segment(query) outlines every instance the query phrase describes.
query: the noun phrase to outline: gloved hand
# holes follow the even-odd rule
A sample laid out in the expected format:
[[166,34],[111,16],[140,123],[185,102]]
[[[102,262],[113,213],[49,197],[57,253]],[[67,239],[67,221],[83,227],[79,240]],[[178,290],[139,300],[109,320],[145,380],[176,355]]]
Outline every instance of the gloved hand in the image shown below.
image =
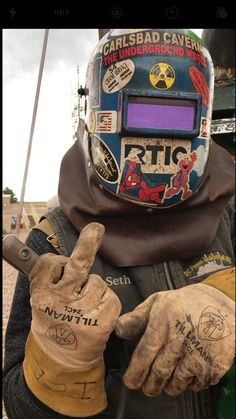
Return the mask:
[[30,277],[31,282],[30,286],[32,313],[31,333],[28,340],[24,365],[24,371],[27,383],[35,395],[48,406],[60,413],[71,416],[89,416],[104,410],[107,404],[104,388],[104,370],[103,353],[108,339],[114,327],[122,306],[117,296],[97,274],[88,275],[104,234],[104,227],[97,223],[91,223],[82,230],[73,252],[70,258],[49,254],[42,255],[32,270]]
[[[191,285],[174,291],[160,292],[153,294],[131,312],[123,315],[118,319],[115,331],[118,336],[125,339],[130,339],[143,334],[133,354],[128,368],[124,376],[124,382],[129,389],[141,389],[147,396],[156,396],[163,390],[170,395],[177,395],[188,389],[198,391],[218,382],[223,375],[228,371],[233,362],[235,350],[234,346],[235,326],[235,320],[234,313],[235,305],[234,301],[222,292],[211,286],[202,284]],[[217,274],[230,275],[235,271],[230,268]]]

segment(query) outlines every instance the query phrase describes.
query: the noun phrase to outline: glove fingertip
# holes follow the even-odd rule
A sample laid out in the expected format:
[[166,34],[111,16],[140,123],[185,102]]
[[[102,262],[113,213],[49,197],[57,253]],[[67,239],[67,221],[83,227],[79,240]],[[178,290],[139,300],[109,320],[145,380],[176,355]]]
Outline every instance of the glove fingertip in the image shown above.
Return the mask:
[[130,377],[127,371],[126,371],[125,375],[123,377],[123,381],[126,387],[130,389],[131,390],[139,390],[137,389],[141,388],[141,383],[138,384],[133,381]]
[[128,339],[129,337],[129,330],[125,325],[123,319],[119,318],[118,319],[115,326],[115,332],[118,337]]
[[118,320],[117,321],[115,327],[115,333],[118,337],[122,338],[123,336],[123,332],[121,327],[117,324]]
[[118,337],[130,340],[136,337],[145,331],[145,327],[139,322],[138,318],[133,318],[135,319],[129,318],[124,318],[122,315],[117,321],[115,328],[115,332]]

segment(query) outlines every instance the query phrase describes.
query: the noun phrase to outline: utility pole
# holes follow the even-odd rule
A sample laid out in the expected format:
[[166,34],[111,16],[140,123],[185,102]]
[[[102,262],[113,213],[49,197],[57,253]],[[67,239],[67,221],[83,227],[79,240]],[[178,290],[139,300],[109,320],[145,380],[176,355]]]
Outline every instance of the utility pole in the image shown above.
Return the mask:
[[23,180],[20,200],[20,204],[19,211],[16,224],[16,229],[15,231],[17,236],[19,235],[20,227],[22,216],[24,200],[28,171],[31,151],[34,131],[35,124],[37,112],[39,96],[44,65],[47,45],[49,31],[50,30],[46,29],[44,34],[44,38],[41,57],[39,72],[38,77],[37,87],[35,97],[33,112],[30,133],[26,160]]

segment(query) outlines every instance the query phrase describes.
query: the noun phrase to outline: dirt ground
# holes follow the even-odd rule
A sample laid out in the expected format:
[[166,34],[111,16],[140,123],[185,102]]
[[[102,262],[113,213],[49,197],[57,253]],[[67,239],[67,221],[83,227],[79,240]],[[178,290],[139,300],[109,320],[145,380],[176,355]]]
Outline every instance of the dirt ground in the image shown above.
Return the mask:
[[[8,320],[12,301],[15,285],[18,273],[18,271],[3,260],[3,323],[2,321],[3,328],[3,332],[2,337],[3,335],[2,346],[3,344],[2,351],[3,355],[2,359],[4,363],[4,358],[5,344],[4,346],[5,338],[5,333]],[[28,230],[21,230],[19,235],[19,239],[24,242],[28,234]],[[5,412],[4,405],[3,406],[3,419],[7,419],[8,418]]]

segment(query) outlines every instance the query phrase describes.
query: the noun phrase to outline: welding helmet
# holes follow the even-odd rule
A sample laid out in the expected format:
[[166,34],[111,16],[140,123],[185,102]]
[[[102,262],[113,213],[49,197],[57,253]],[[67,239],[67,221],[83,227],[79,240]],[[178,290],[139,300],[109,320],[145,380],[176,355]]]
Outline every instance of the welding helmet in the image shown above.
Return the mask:
[[115,29],[109,31],[100,41],[92,56],[88,66],[86,79],[87,111],[85,120],[88,133],[88,145],[92,166],[102,186],[117,198],[148,207],[165,208],[178,204],[190,198],[198,189],[204,180],[207,168],[210,144],[210,128],[212,111],[214,76],[213,64],[208,51],[198,37],[191,30],[177,29]]

